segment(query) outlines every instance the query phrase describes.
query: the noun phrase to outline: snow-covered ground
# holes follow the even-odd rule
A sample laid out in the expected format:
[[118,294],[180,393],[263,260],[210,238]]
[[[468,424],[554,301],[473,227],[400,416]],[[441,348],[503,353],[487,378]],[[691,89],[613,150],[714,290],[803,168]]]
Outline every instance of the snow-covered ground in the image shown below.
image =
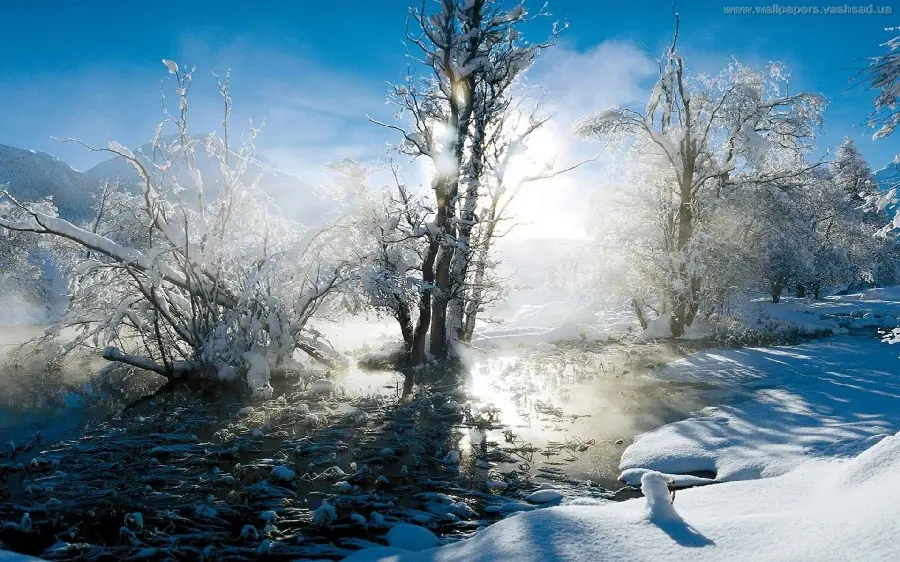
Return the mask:
[[534,346],[542,343],[551,344],[567,341],[606,341],[612,336],[624,333],[636,326],[637,322],[633,312],[626,307],[597,312],[577,304],[563,301],[556,301],[540,305],[524,305],[514,314],[497,324],[487,324],[480,326],[473,338],[473,344],[479,347],[494,348],[509,346]]
[[[557,560],[576,561],[627,560],[631,561],[786,560],[846,561],[851,560],[900,560],[900,486],[896,485],[900,467],[900,434],[886,438],[854,459],[816,459],[807,461],[793,471],[779,477],[696,488],[678,492],[672,509],[649,509],[645,499],[597,505],[574,505],[517,513],[483,531],[471,539],[443,547],[405,553],[399,550],[379,549],[359,552],[348,560],[471,562],[509,560],[520,562]],[[665,502],[667,498],[656,495],[653,500]]]
[[[900,326],[900,286],[867,290],[861,293],[828,296],[822,299],[784,297],[780,303],[772,303],[766,298],[748,298],[735,305],[730,313],[747,328],[774,336],[795,335],[800,336],[841,335],[853,330],[872,328],[894,328]],[[630,306],[624,305],[608,310],[596,311],[571,302],[555,301],[540,305],[523,305],[515,312],[499,315],[500,322],[480,325],[472,342],[478,347],[495,348],[509,346],[532,346],[544,343],[553,344],[566,341],[603,341],[621,336],[639,329],[636,317]],[[651,320],[647,330],[638,336],[638,341],[670,338],[668,315]],[[698,340],[709,336],[711,327],[699,318],[686,332],[682,339]]]
[[900,371],[899,349],[871,337],[841,336],[817,340],[797,346],[702,351],[662,368],[654,375],[667,380],[689,380],[728,386],[740,386],[748,392],[741,402],[704,409],[695,417],[661,427],[640,436],[624,453],[621,465],[629,482],[637,482],[642,468],[678,474],[696,471],[716,472],[718,480],[737,480],[781,475],[811,457],[859,454],[880,436],[900,430]]

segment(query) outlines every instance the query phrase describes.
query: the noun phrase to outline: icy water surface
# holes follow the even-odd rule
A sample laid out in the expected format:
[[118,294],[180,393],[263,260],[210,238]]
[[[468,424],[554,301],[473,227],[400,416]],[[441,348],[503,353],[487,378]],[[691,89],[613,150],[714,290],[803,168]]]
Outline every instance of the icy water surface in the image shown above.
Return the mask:
[[605,501],[634,496],[616,482],[619,457],[635,434],[682,417],[716,399],[714,390],[698,385],[661,383],[646,376],[655,366],[678,357],[681,352],[665,347],[611,345],[592,349],[565,347],[548,352],[474,353],[459,372],[418,371],[410,374],[352,368],[347,373],[329,374],[336,384],[334,393],[316,395],[309,383],[323,373],[305,373],[274,381],[276,391],[271,400],[246,402],[235,396],[205,396],[176,389],[132,403],[160,386],[153,375],[89,375],[91,368],[30,378],[19,372],[6,372],[0,444],[0,481],[0,539],[9,548],[59,560],[123,559],[140,554],[152,559],[195,560],[214,551],[220,560],[242,560],[266,553],[274,559],[339,558],[363,546],[378,544],[389,525],[402,521],[428,526],[447,541],[464,537],[514,511],[537,508],[525,498],[542,486],[555,488],[564,503],[576,497]]

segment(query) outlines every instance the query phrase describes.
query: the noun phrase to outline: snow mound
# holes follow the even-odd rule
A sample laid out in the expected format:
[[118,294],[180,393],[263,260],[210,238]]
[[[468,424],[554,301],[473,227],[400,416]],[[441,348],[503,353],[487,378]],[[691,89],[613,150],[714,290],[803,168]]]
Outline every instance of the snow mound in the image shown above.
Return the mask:
[[662,509],[668,517],[648,516],[647,499],[637,499],[619,503],[555,507],[524,512],[498,522],[468,539],[444,547],[404,554],[389,552],[352,560],[473,562],[566,560],[576,562],[625,560],[653,562],[660,560],[698,562],[730,560],[778,561],[785,560],[900,560],[900,509],[900,486],[896,486],[896,476],[900,471],[900,435],[887,438],[854,460],[822,459],[808,461],[793,471],[774,478],[695,488],[678,492],[675,513],[669,498],[664,475],[645,474],[648,496],[652,497],[651,515]]
[[672,339],[672,334],[670,326],[671,318],[671,314],[667,313],[649,321],[646,328],[636,339],[636,341],[647,341],[659,339]]
[[372,547],[357,552],[343,559],[343,562],[369,562],[385,560],[390,560],[397,556],[408,553],[408,551],[403,549],[392,547]]
[[551,503],[559,501],[563,498],[563,495],[559,492],[553,489],[542,489],[532,493],[525,498],[528,501],[532,503]]
[[440,541],[432,532],[425,528],[420,526],[407,524],[398,524],[391,529],[386,535],[386,539],[390,547],[401,549],[408,551],[419,551],[428,549],[440,545]]

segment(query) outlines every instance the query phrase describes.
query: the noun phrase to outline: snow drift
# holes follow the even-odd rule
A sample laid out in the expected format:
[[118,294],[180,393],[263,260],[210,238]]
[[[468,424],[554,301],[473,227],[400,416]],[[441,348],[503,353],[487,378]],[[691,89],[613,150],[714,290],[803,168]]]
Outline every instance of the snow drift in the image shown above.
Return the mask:
[[[900,560],[900,487],[895,484],[900,470],[900,434],[886,438],[852,460],[822,459],[808,461],[785,475],[768,479],[729,483],[678,492],[674,505],[663,506],[665,517],[653,516],[644,498],[620,503],[555,507],[515,514],[477,534],[474,538],[439,548],[401,554],[374,548],[369,558],[358,552],[352,560],[413,561],[479,561],[514,560],[521,562],[556,560],[579,561],[626,560],[638,561],[681,560],[696,562],[711,560]],[[661,487],[652,478],[649,487]]]

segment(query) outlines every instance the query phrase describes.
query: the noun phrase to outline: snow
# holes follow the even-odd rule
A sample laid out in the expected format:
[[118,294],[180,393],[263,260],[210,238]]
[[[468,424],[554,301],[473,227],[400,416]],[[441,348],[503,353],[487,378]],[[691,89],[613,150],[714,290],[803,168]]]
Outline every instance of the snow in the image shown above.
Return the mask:
[[387,533],[386,538],[389,546],[409,551],[420,551],[437,546],[441,543],[436,536],[426,528],[419,526],[407,524],[397,524]]
[[270,397],[273,389],[270,385],[270,370],[264,355],[258,352],[246,352],[241,355],[247,366],[247,383],[253,394],[265,397]]
[[32,557],[25,555],[12,552],[8,551],[0,550],[0,561],[5,562],[38,562],[42,559]]
[[668,339],[672,338],[672,334],[670,326],[671,318],[671,314],[667,313],[649,321],[646,329],[635,339],[638,341],[647,341],[657,339]]
[[715,385],[734,394],[733,403],[705,409],[692,418],[664,426],[639,436],[624,452],[620,466],[625,481],[636,485],[644,468],[674,475],[706,470],[717,474],[717,480],[737,480],[776,476],[787,472],[811,457],[858,454],[880,436],[900,430],[900,382],[897,378],[897,350],[875,338],[837,336],[796,346],[702,351],[658,369],[654,376],[666,380],[702,382]]
[[561,301],[556,301],[541,305],[523,305],[507,319],[501,323],[480,327],[473,338],[473,344],[480,347],[493,348],[508,346],[536,346],[539,352],[549,352],[555,349],[554,343],[573,341],[607,341],[612,334],[625,332],[637,323],[633,313],[626,307],[595,312],[579,304]]
[[552,489],[542,489],[532,493],[525,498],[529,502],[541,504],[546,503],[551,503],[560,501],[563,497],[561,493]]
[[330,394],[334,392],[335,386],[335,382],[325,379],[320,379],[313,382],[310,388],[310,391],[315,394]]
[[296,472],[295,472],[285,465],[280,465],[273,468],[271,472],[272,477],[278,480],[288,482],[295,480],[297,476]]
[[613,560],[649,561],[792,560],[900,560],[900,543],[896,539],[900,530],[900,486],[896,486],[896,475],[900,469],[900,434],[886,438],[854,459],[811,459],[785,475],[767,479],[728,483],[679,491],[674,504],[670,504],[662,475],[648,476],[648,491],[653,497],[651,508],[644,498],[622,502],[554,507],[515,514],[487,528],[473,538],[426,551],[403,553],[382,549],[363,550],[348,560],[471,562],[564,560],[578,562]]
[[642,493],[646,499],[649,518],[656,521],[671,520],[676,520],[678,517],[673,506],[673,500],[669,487],[670,482],[664,475],[657,472],[650,471],[643,474],[640,481]]

